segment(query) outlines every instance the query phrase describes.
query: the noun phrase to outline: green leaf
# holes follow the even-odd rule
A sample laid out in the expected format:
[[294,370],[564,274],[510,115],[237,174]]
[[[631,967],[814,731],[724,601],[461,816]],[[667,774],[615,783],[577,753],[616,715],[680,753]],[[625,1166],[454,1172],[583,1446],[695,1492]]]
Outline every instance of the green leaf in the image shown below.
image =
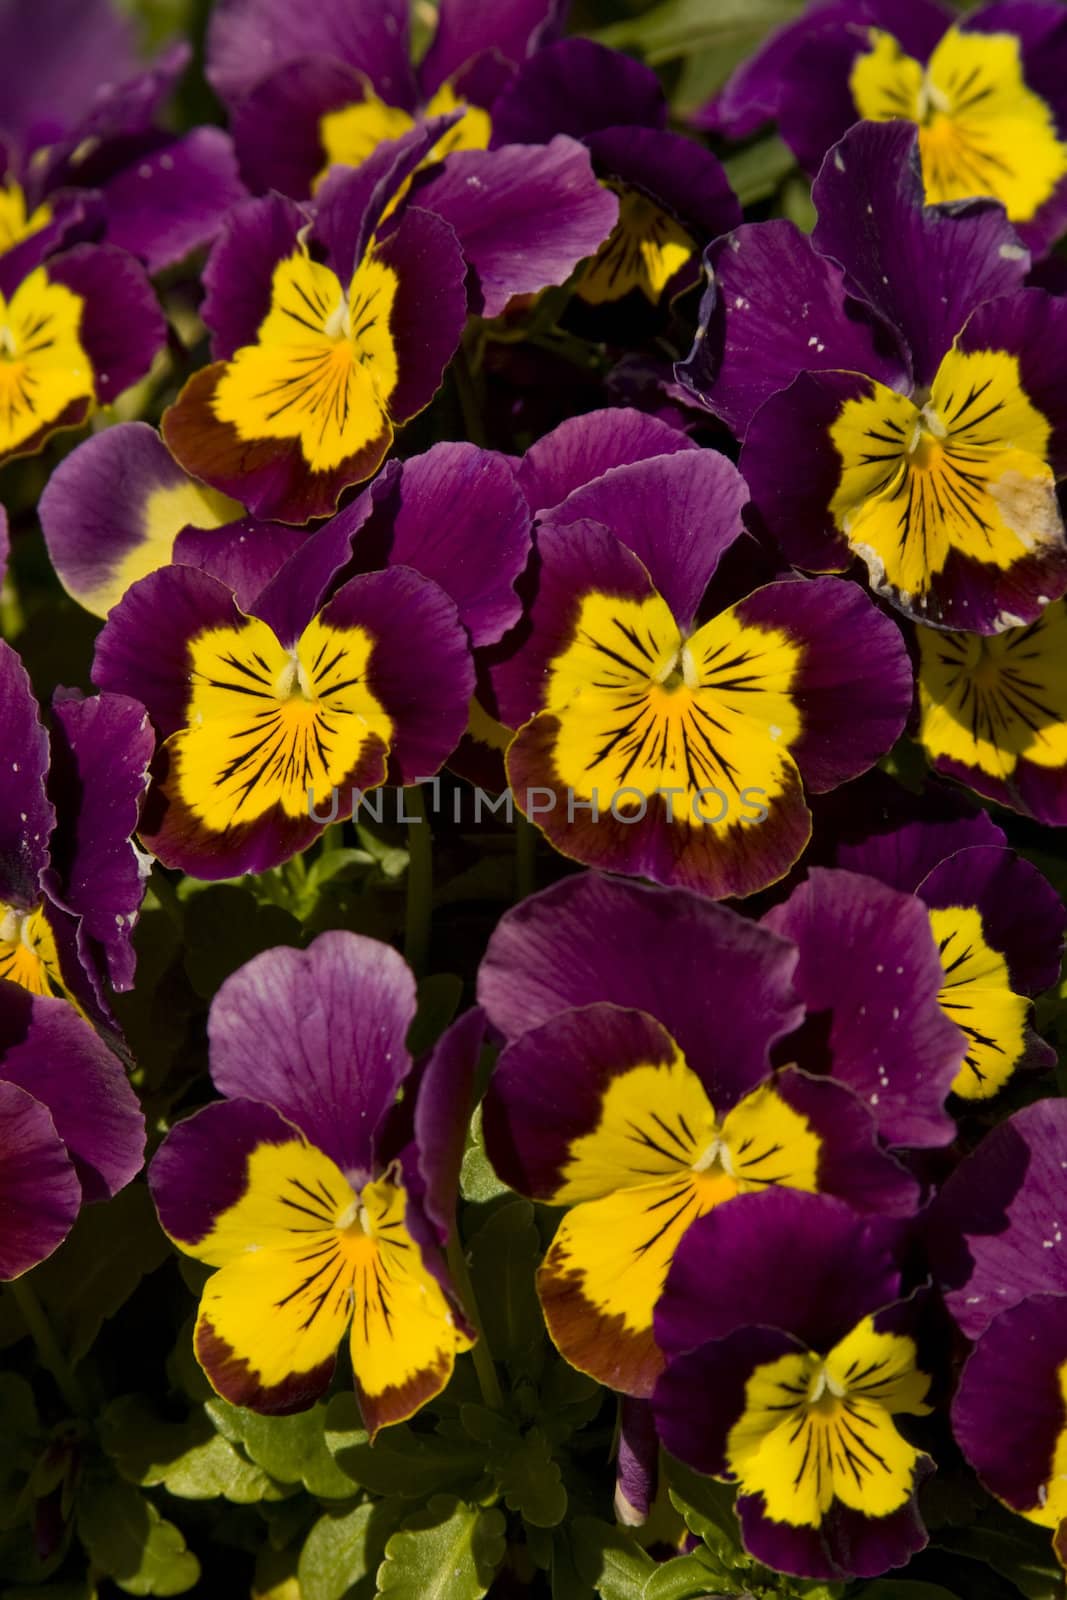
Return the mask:
[[384,1430],[372,1447],[361,1425],[354,1395],[342,1394],[334,1396],[326,1407],[325,1445],[348,1480],[350,1496],[358,1486],[374,1494],[424,1500],[440,1491],[475,1482],[484,1474],[485,1446],[475,1445],[465,1448],[452,1440],[414,1433],[403,1424]]
[[460,1188],[463,1198],[473,1203],[484,1203],[510,1192],[507,1186],[498,1178],[489,1161],[484,1146],[482,1127],[482,1113],[480,1104],[473,1113],[467,1144],[463,1159],[460,1178]]
[[475,1295],[481,1314],[487,1345],[496,1359],[520,1367],[526,1365],[544,1340],[544,1321],[536,1291],[535,1274],[542,1252],[540,1236],[534,1218],[534,1209],[529,1201],[516,1197],[498,1208],[477,1231],[470,1242],[470,1269]]
[[477,1600],[486,1594],[505,1553],[506,1518],[498,1510],[480,1509],[441,1495],[390,1537],[377,1575],[378,1595],[389,1595],[394,1600]]
[[303,1412],[283,1417],[264,1416],[213,1398],[205,1406],[208,1415],[226,1437],[240,1443],[255,1463],[273,1478],[287,1484],[302,1483],[310,1493],[321,1499],[347,1499],[353,1495],[353,1481],[336,1463],[326,1444],[325,1431],[327,1407],[322,1402]]
[[198,1500],[222,1497],[239,1504],[254,1504],[264,1499],[279,1499],[288,1491],[253,1462],[249,1461],[229,1440],[213,1430],[210,1419],[202,1412],[181,1423],[168,1423],[158,1418],[143,1398],[131,1394],[112,1403],[101,1416],[101,1443],[125,1479],[142,1487],[162,1486],[177,1497]]
[[976,1562],[984,1563],[1012,1583],[1027,1600],[1063,1600],[1063,1572],[1052,1550],[1050,1533],[992,1506],[975,1525],[960,1530],[948,1529],[939,1532],[933,1544]]
[[722,1575],[718,1565],[711,1561],[707,1550],[700,1550],[680,1556],[659,1565],[648,1579],[642,1593],[642,1600],[697,1600],[707,1596],[712,1589],[721,1590]]
[[98,1470],[89,1472],[81,1488],[78,1506],[78,1534],[95,1566],[126,1592],[140,1596],[149,1595],[170,1596],[184,1593],[200,1580],[200,1564],[187,1548],[179,1528],[162,1518],[154,1505],[135,1488]]
[[689,1530],[703,1540],[719,1559],[730,1567],[744,1567],[750,1565],[741,1545],[739,1526],[734,1508],[735,1492],[733,1488],[694,1471],[672,1457],[667,1457],[667,1471],[670,1501],[684,1519]]
[[[562,1521],[567,1511],[568,1496],[561,1480],[560,1467],[554,1459],[547,1439],[541,1429],[533,1428],[506,1455],[497,1468],[498,1482],[508,1508],[521,1514],[526,1522],[536,1528],[553,1528]],[[496,1466],[496,1451],[490,1452]]]
[[387,1539],[394,1530],[397,1519],[396,1507],[377,1500],[344,1510],[338,1508],[322,1516],[311,1529],[300,1553],[297,1571],[301,1600],[343,1600],[350,1589],[375,1572],[384,1555]]
[[723,167],[742,206],[747,207],[773,196],[796,166],[795,156],[778,136],[768,136],[724,158]]
[[618,21],[597,31],[594,37],[613,48],[640,51],[653,66],[713,46],[732,44],[743,48],[746,54],[758,44],[767,32],[799,14],[804,0],[716,0],[712,5],[706,0],[664,0],[638,16]]
[[[109,1201],[84,1208],[65,1244],[34,1271],[33,1285],[71,1362],[75,1364],[90,1350],[104,1321],[114,1315],[136,1289],[142,1278],[168,1258],[171,1248],[159,1225],[145,1184],[134,1182]],[[11,1343],[26,1332],[11,1297],[6,1297],[0,1323],[0,1345]]]
[[571,1546],[577,1572],[602,1600],[642,1600],[646,1583],[656,1569],[656,1563],[637,1543],[632,1535],[620,1528],[589,1517],[577,1517],[571,1527]]

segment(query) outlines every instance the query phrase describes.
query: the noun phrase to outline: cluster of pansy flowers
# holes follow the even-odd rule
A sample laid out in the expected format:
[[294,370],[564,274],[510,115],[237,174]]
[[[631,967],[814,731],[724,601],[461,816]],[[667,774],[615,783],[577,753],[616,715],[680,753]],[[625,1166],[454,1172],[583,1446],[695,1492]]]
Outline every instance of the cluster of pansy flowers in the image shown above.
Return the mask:
[[[59,0],[0,17],[5,60],[21,64],[4,110],[0,236],[0,460],[36,452],[152,371],[169,333],[152,278],[207,245],[200,313],[209,348],[161,416],[100,427],[54,468],[38,509],[51,562],[67,593],[100,621],[89,697],[61,690],[43,714],[15,650],[0,644],[0,1276],[17,1278],[60,1246],[83,1201],[108,1197],[141,1169],[146,1131],[109,994],[134,984],[133,936],[151,861],[204,880],[268,871],[316,843],[331,796],[456,773],[507,788],[573,872],[505,914],[489,940],[473,1005],[418,1062],[409,1053],[415,977],[390,946],[344,930],[258,956],[225,981],[209,1011],[211,1101],[171,1127],[149,1163],[149,1187],[168,1237],[211,1268],[196,1321],[195,1354],[220,1396],[266,1414],[306,1409],[330,1387],[343,1340],[368,1433],[408,1418],[443,1390],[478,1329],[446,1262],[481,1050],[497,1051],[482,1110],[486,1152],[502,1183],[561,1214],[536,1278],[548,1334],[566,1361],[620,1395],[619,1514],[640,1523],[655,1493],[657,1448],[736,1486],[740,1537],[755,1560],[806,1579],[869,1578],[903,1565],[925,1544],[921,1485],[955,1447],[994,1497],[1051,1532],[1067,1566],[1067,1134],[1031,1003],[1058,981],[1067,915],[1050,885],[963,790],[1042,823],[1067,823],[1067,303],[1051,248],[1067,226],[1067,14],[1050,0],[1003,0],[959,18],[927,0],[824,0],[767,41],[694,124],[736,138],[771,120],[814,179],[811,235],[783,220],[745,222],[720,163],[696,136],[670,130],[660,83],[642,64],[566,31],[560,0],[445,1],[416,70],[406,0],[355,0],[297,11],[288,0],[217,0],[206,63],[229,126],[170,135],[159,112],[186,63],[180,48],[138,66],[126,27],[94,0],[58,63],[49,47]],[[453,441],[398,453],[397,433],[429,406],[481,323],[521,318],[562,287],[583,323],[612,341],[627,316],[663,322],[701,284],[694,345],[646,409],[614,404],[571,416],[515,455]],[[908,732],[934,769],[917,796],[873,770]],[[1034,1102],[997,1122],[998,1098],[1023,1084]]]

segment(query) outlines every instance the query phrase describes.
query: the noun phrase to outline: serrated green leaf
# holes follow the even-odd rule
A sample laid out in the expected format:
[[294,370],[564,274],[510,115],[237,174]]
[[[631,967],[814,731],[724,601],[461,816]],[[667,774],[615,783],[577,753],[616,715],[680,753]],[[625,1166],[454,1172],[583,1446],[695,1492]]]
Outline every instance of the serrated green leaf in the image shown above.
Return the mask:
[[348,1477],[350,1495],[358,1486],[375,1494],[425,1500],[433,1494],[478,1481],[485,1469],[485,1447],[473,1444],[466,1448],[452,1440],[429,1435],[416,1435],[403,1424],[383,1431],[372,1447],[359,1424],[358,1408],[353,1395],[335,1395],[326,1407],[325,1444],[340,1470]]
[[131,1394],[112,1403],[102,1415],[100,1430],[102,1445],[125,1479],[142,1487],[161,1486],[177,1497],[198,1500],[223,1497],[239,1505],[280,1498],[288,1491],[213,1428],[210,1419],[202,1413],[193,1415],[181,1423],[168,1423],[155,1416],[146,1400]]
[[300,1553],[297,1571],[301,1600],[343,1600],[349,1591],[376,1570],[383,1557],[389,1535],[394,1531],[397,1519],[396,1508],[388,1503],[369,1501],[357,1507],[329,1512],[318,1520],[311,1529]]
[[77,1521],[79,1537],[96,1567],[128,1594],[170,1596],[186,1593],[200,1579],[200,1563],[188,1549],[179,1528],[162,1517],[154,1505],[133,1486],[99,1472],[88,1473],[79,1494]]
[[[497,1470],[498,1482],[508,1508],[521,1514],[526,1522],[536,1528],[553,1528],[562,1521],[567,1511],[568,1497],[562,1482],[560,1467],[553,1457],[548,1441],[541,1429],[533,1428],[500,1460]],[[493,1451],[494,1465],[497,1465],[497,1452]]]
[[728,1566],[746,1566],[748,1561],[741,1544],[739,1525],[734,1508],[735,1492],[733,1488],[694,1471],[672,1457],[667,1457],[667,1471],[670,1501],[683,1518],[689,1530],[702,1540]]
[[485,1150],[482,1129],[482,1114],[480,1104],[473,1113],[460,1175],[460,1190],[464,1199],[474,1203],[484,1203],[510,1192],[497,1176],[490,1163]]
[[602,1600],[642,1600],[645,1587],[657,1564],[637,1543],[634,1537],[623,1529],[589,1517],[577,1517],[571,1527],[571,1547],[575,1565],[580,1576]]
[[1063,1572],[1053,1552],[1049,1532],[992,1507],[976,1524],[965,1529],[941,1531],[933,1542],[937,1547],[955,1552],[973,1561],[984,1563],[1012,1583],[1027,1600],[1063,1600]]
[[447,1497],[434,1497],[429,1505],[390,1537],[377,1575],[378,1595],[389,1595],[392,1600],[478,1600],[487,1592],[505,1553],[506,1520],[501,1512],[491,1509],[480,1509]]
[[533,1205],[517,1196],[499,1207],[476,1232],[470,1244],[470,1272],[488,1346],[495,1358],[519,1367],[524,1367],[544,1340],[544,1321],[536,1291],[535,1274],[542,1252],[540,1236],[535,1222]]
[[249,1410],[229,1405],[221,1399],[213,1398],[206,1403],[205,1410],[220,1432],[240,1443],[254,1462],[274,1479],[287,1484],[302,1483],[310,1493],[321,1499],[344,1499],[353,1496],[352,1479],[339,1468],[326,1445],[325,1432],[327,1406],[321,1403],[295,1415],[280,1417],[264,1416]]

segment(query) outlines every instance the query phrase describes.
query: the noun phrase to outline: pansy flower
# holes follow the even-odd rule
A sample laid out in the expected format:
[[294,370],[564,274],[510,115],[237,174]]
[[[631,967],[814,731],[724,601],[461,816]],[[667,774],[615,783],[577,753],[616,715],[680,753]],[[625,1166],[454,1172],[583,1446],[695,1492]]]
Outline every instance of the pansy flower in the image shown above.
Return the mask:
[[[474,679],[469,644],[454,603],[438,586],[404,565],[354,576],[323,602],[322,586],[289,584],[284,567],[268,582],[226,582],[197,567],[174,565],[152,573],[133,585],[112,611],[97,643],[93,674],[100,687],[123,691],[137,686],[161,740],[140,834],[163,863],[204,878],[221,878],[278,865],[319,837],[337,795],[346,809],[352,795],[389,782],[410,783],[434,775],[462,735]],[[258,546],[253,538],[247,547],[254,568]]]
[[75,1222],[82,1203],[107,1199],[125,1186],[142,1167],[145,1139],[144,1121],[138,1099],[118,1059],[70,1004],[0,979],[0,1279],[12,1279],[31,1269],[60,1246]]
[[99,405],[106,404],[146,373],[166,339],[166,323],[143,267],[134,257],[110,244],[80,244],[22,272],[26,264],[17,250],[0,259],[0,462],[37,451],[55,431],[79,426]]
[[212,238],[227,209],[245,195],[229,135],[217,127],[199,127],[177,137],[160,126],[159,111],[192,58],[188,44],[173,43],[146,67],[137,60],[133,24],[107,0],[44,0],[30,5],[6,5],[0,17],[0,55],[7,73],[0,137],[7,158],[0,189],[0,251],[24,244],[41,253],[77,230],[105,231],[108,240],[138,256],[153,273],[176,263]]
[[132,985],[135,961],[132,938],[143,896],[146,863],[132,842],[155,742],[143,705],[122,693],[85,698],[73,692],[58,692],[53,702],[51,734],[45,732],[27,674],[16,652],[0,640],[0,977],[38,996],[63,998],[100,1021],[108,1022],[106,987],[127,991]]
[[468,1013],[445,1034],[419,1080],[411,1139],[399,1141],[392,1113],[413,1065],[405,1041],[416,1010],[415,979],[398,954],[374,940],[342,931],[324,933],[304,952],[276,948],[255,958],[226,981],[212,1003],[208,1024],[212,1080],[223,1096],[172,1129],[150,1166],[149,1183],[164,1229],[181,1249],[215,1269],[203,1291],[195,1334],[196,1356],[216,1391],[233,1403],[271,1414],[307,1409],[331,1383],[338,1347],[348,1334],[355,1387],[369,1434],[411,1416],[449,1382],[456,1354],[474,1339],[443,1271],[438,1248],[447,1240],[481,1031],[480,1014]]
[[794,1062],[811,1073],[829,1072],[849,1085],[869,1109],[883,1139],[889,1146],[928,1148],[949,1145],[958,1131],[944,1104],[962,1070],[970,1039],[957,1024],[959,1016],[942,1004],[946,978],[929,912],[921,899],[856,872],[813,866],[791,895],[764,915],[763,924],[800,949],[792,983],[808,1014],[801,1026],[778,1046],[776,1059]]
[[918,631],[918,738],[936,772],[960,781],[979,794],[1050,825],[1067,823],[1067,604],[1060,599],[1047,606],[1033,621],[989,638],[962,632]]
[[213,11],[208,33],[207,75],[229,107],[242,168],[250,183],[304,198],[332,165],[358,166],[384,142],[401,137],[425,118],[452,114],[453,121],[426,155],[434,162],[457,150],[483,150],[490,144],[492,103],[521,60],[559,33],[564,0],[496,0],[493,4],[446,0],[437,8],[435,35],[417,71],[411,61],[409,0],[365,0],[316,8],[313,14],[297,16],[286,0],[223,0]]
[[1056,241],[1067,219],[1067,20],[1057,0],[992,0],[960,17],[936,0],[816,0],[798,20],[777,31],[742,65],[697,122],[739,138],[772,118],[801,163],[814,172],[825,153],[856,120],[905,120],[917,127],[925,193],[931,204],[988,195],[1001,203],[1029,246],[1043,251]]
[[903,1564],[928,1541],[916,1505],[916,1489],[933,1464],[911,1440],[908,1420],[928,1414],[931,1374],[919,1335],[917,1302],[904,1300],[892,1228],[880,1219],[862,1219],[832,1197],[779,1190],[741,1198],[696,1222],[678,1249],[656,1317],[656,1332],[669,1358],[652,1400],[660,1436],[670,1452],[695,1469],[737,1483],[736,1507],[746,1550],[773,1570],[813,1579],[875,1577]]
[[587,39],[573,38],[550,45],[525,62],[493,108],[493,144],[543,144],[559,133],[584,141],[602,182],[620,195],[619,219],[608,240],[580,273],[574,292],[590,306],[612,304],[636,293],[652,304],[696,282],[696,255],[702,244],[740,223],[741,210],[719,161],[698,143],[666,129],[667,101],[656,75],[639,62]]
[[978,1342],[965,1367],[952,1408],[953,1430],[964,1453],[990,1492],[1027,1519],[1053,1530],[1056,1549],[1067,1566],[1067,1425],[1067,1250],[1064,1243],[1063,1193],[1067,1159],[1067,1107],[1062,1100],[1042,1100],[1023,1109],[989,1134],[946,1183],[934,1212],[932,1244],[948,1306],[964,1333]]
[[873,1118],[845,1084],[788,1068],[771,1073],[770,1050],[802,1016],[790,981],[798,952],[763,928],[686,891],[642,888],[589,874],[560,884],[507,913],[491,938],[479,978],[479,1000],[506,1042],[483,1105],[487,1152],[502,1180],[531,1198],[567,1209],[538,1274],[538,1291],[551,1337],[569,1362],[624,1393],[647,1397],[663,1364],[652,1317],[672,1258],[695,1219],[739,1195],[777,1185],[836,1194],[857,1210],[907,1216],[917,1206],[917,1185],[877,1144]]
[[895,742],[911,701],[911,675],[900,635],[855,585],[834,579],[772,583],[746,593],[752,578],[700,609],[719,561],[743,535],[744,481],[726,458],[707,450],[682,450],[606,471],[539,518],[528,614],[489,669],[497,719],[517,732],[507,751],[507,773],[517,804],[562,853],[587,864],[695,888],[717,897],[749,894],[781,878],[802,852],[811,832],[803,787],[824,791],[866,770]]
[[1030,999],[1058,982],[1067,912],[1051,886],[1029,862],[1003,846],[1003,836],[985,817],[979,833],[999,842],[973,843],[975,825],[963,820],[952,828],[916,821],[837,852],[841,864],[917,896],[927,909],[944,976],[938,1001],[949,1017],[968,1037],[968,1050],[951,1089],[962,1098],[971,1101],[993,1098],[1019,1069],[1055,1065],[1055,1053],[1030,1027]]
[[744,226],[711,246],[705,257],[711,279],[693,352],[678,370],[683,381],[744,440],[741,462],[758,516],[794,564],[811,571],[840,570],[861,559],[875,590],[918,621],[989,635],[1032,620],[1067,588],[1067,552],[1055,484],[1067,471],[1067,417],[1060,378],[1067,355],[1067,304],[1037,289],[1021,291],[1029,259],[999,207],[987,202],[924,207],[915,132],[903,123],[854,127],[827,157],[813,190],[819,220],[809,240],[784,221]]
[[379,186],[353,173],[333,187],[311,224],[299,208],[278,196],[243,203],[230,213],[205,269],[204,319],[211,332],[214,362],[193,376],[163,418],[163,438],[185,470],[261,516],[298,523],[331,514],[343,489],[373,476],[392,444],[395,428],[428,404],[459,341],[466,317],[465,262],[448,224],[424,211],[408,208],[384,238],[372,232],[404,162],[397,161]]

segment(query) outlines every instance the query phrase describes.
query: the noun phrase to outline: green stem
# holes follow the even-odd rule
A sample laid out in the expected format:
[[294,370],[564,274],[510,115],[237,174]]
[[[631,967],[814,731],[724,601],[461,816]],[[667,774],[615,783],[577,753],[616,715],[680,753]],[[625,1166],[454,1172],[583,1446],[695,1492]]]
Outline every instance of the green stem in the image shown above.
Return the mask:
[[515,856],[516,902],[521,901],[536,892],[536,868],[537,830],[524,815],[516,810],[514,821],[515,833]]
[[344,821],[337,821],[326,827],[321,838],[319,854],[320,858],[339,851],[344,847]]
[[415,785],[404,789],[405,814],[410,818],[407,833],[409,857],[407,876],[405,939],[405,957],[417,977],[421,976],[425,968],[430,939],[433,891],[432,872],[432,836],[421,786]]
[[458,1226],[454,1226],[447,1246],[446,1257],[451,1275],[478,1338],[470,1351],[484,1404],[491,1409],[499,1410],[503,1409],[503,1396],[494,1362],[486,1340],[464,1250],[459,1237]]
[[25,1276],[10,1282],[12,1294],[27,1329],[33,1340],[42,1363],[52,1376],[64,1399],[75,1415],[87,1415],[88,1407],[85,1395],[61,1347],[38,1296]]
[[488,439],[483,420],[480,387],[475,375],[475,371],[468,346],[464,343],[456,353],[452,365],[452,371],[463,420],[467,441],[483,448],[487,447]]

